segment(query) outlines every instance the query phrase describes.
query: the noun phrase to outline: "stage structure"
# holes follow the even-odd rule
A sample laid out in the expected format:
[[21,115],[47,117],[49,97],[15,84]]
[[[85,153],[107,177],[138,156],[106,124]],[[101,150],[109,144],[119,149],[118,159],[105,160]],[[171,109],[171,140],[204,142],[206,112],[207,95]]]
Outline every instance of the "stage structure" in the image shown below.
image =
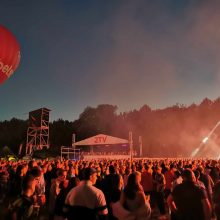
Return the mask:
[[[64,147],[61,147],[61,158],[66,154],[67,154],[67,158],[69,158],[69,152],[71,152],[71,154],[78,153],[75,151],[77,151],[76,147],[79,147],[90,146],[90,152],[88,153],[83,152],[82,150],[80,151],[81,157],[82,158],[86,160],[99,159],[125,159],[132,158],[131,151],[133,147],[132,134],[130,131],[129,136],[129,142],[128,140],[102,134],[99,134],[81,141],[75,142],[75,134],[73,134],[72,141],[72,148],[73,149],[69,150]],[[112,149],[111,145],[121,145],[122,147],[121,149],[122,151],[125,145],[129,147],[129,153],[127,154],[117,154],[117,155],[105,153],[103,154],[100,152],[95,153],[93,150],[94,147],[97,146],[99,147],[104,146],[105,149]]]
[[49,114],[51,110],[50,110],[46,108],[42,108],[29,112],[29,123],[27,133],[26,151],[26,155],[32,155],[33,151],[37,150],[41,150],[44,148],[49,148]]
[[81,151],[80,149],[76,149],[72,147],[61,146],[61,162],[63,159],[65,155],[66,157],[66,159],[78,160],[82,159],[81,156]]

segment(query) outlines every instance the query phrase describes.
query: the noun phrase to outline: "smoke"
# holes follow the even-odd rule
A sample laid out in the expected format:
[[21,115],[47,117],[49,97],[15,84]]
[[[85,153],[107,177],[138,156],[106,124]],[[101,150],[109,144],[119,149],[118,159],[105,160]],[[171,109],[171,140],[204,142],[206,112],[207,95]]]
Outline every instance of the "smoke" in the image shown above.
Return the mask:
[[[167,94],[171,90],[177,89],[178,85],[178,81],[175,75],[176,68],[165,56],[158,47],[157,43],[154,39],[154,34],[149,32],[145,29],[141,19],[136,19],[138,12],[144,5],[142,0],[138,5],[133,1],[129,1],[130,4],[123,6],[118,12],[114,19],[106,22],[101,31],[109,33],[113,42],[112,47],[105,58],[108,62],[100,62],[100,68],[103,74],[100,85],[100,91],[102,91],[110,102],[117,103],[124,106],[124,109],[129,109],[133,107],[141,106],[145,100],[151,103],[155,101],[159,102],[159,98],[163,98],[163,93]],[[142,14],[146,12],[143,10]]]
[[220,81],[220,73],[219,71],[220,67],[219,63],[220,53],[220,43],[219,45],[220,35],[219,27],[220,23],[220,16],[219,12],[220,6],[220,1],[204,1],[195,11],[190,11],[189,15],[192,19],[192,23],[186,36],[187,41],[189,42],[193,49],[197,51],[200,56],[194,57],[194,62],[198,65],[202,65],[200,61],[204,61],[204,64],[208,67],[206,75],[209,84],[211,83],[210,87],[217,87]]
[[127,4],[122,5],[115,12],[114,16],[103,22],[99,27],[97,31],[109,39],[109,47],[104,49],[99,61],[95,68],[99,72],[103,73],[99,79],[99,86],[97,94],[97,99],[101,104],[105,99],[111,103],[116,104],[123,110],[127,110],[137,108],[146,103],[154,108],[161,107],[177,103],[189,104],[200,101],[205,97],[215,98],[218,97],[218,88],[217,81],[220,77],[218,60],[219,56],[219,41],[220,31],[218,31],[220,19],[219,9],[220,5],[216,0],[214,4],[206,1],[195,4],[187,4],[181,9],[176,7],[176,13],[171,13],[170,6],[160,4],[154,1],[126,1]]

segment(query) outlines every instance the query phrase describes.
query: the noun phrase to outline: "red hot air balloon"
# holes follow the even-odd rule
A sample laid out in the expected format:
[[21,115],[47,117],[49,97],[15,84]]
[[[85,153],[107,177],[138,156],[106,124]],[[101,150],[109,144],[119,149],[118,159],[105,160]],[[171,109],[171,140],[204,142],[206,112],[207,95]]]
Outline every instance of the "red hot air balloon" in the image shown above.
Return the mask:
[[5,26],[0,25],[0,84],[1,84],[10,77],[17,68],[19,64],[20,60],[20,47],[16,39],[10,31],[4,27]]

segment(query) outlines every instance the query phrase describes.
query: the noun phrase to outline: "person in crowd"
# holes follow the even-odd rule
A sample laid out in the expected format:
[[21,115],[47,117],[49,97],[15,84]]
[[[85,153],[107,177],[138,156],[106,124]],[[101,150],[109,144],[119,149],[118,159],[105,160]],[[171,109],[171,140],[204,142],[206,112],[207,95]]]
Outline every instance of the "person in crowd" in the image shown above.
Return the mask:
[[58,178],[57,177],[57,170],[63,168],[61,166],[61,162],[58,160],[53,163],[55,164],[52,164],[51,176],[51,180],[54,179]]
[[217,183],[220,177],[220,170],[218,166],[218,162],[216,160],[212,160],[211,162],[210,171],[211,169],[210,174],[210,175],[215,185]]
[[153,187],[153,174],[152,176],[153,172],[152,169],[146,164],[145,164],[141,174],[141,184],[145,193],[145,195],[152,195]]
[[116,174],[115,179],[115,181],[113,187],[111,199],[109,202],[108,211],[109,209],[109,220],[115,220],[117,219],[113,216],[112,209],[112,205],[120,200],[120,196],[121,196],[122,189],[124,186],[123,179],[121,175],[120,174]]
[[95,186],[96,187],[101,190],[103,190],[103,188],[104,176],[102,174],[100,165],[99,167],[98,165],[96,169],[97,171],[97,178]]
[[65,200],[67,195],[71,189],[78,185],[80,181],[79,180],[77,177],[73,177],[71,178],[67,180],[67,179],[61,182],[59,188],[60,186],[60,192],[57,196],[55,204],[55,209],[54,213],[55,215],[54,220],[64,220],[65,218],[65,213],[63,211],[65,204]]
[[218,180],[215,184],[213,190],[213,206],[215,207],[213,207],[217,220],[220,220],[220,180]]
[[87,219],[94,220],[98,218],[101,220],[107,219],[108,215],[108,211],[105,198],[103,192],[94,186],[93,186],[96,182],[97,176],[97,172],[94,168],[88,167],[84,169],[83,178],[78,186],[74,187],[67,195],[65,202],[65,203],[67,207],[66,211],[67,213],[67,218],[76,220]]
[[211,220],[211,207],[206,191],[202,188],[197,185],[195,176],[192,170],[188,168],[184,170],[182,175],[183,179],[183,183],[176,186],[173,191],[168,197],[167,202],[169,206],[169,207],[175,215],[175,219],[180,220]]
[[127,184],[129,174],[130,176],[131,170],[130,166],[128,166],[127,168],[126,166],[124,177],[123,175],[124,186],[128,185]]
[[165,205],[164,191],[166,182],[165,178],[162,172],[162,168],[160,166],[156,166],[156,172],[154,178],[154,185],[156,201],[158,207],[160,212],[160,220],[167,219],[165,215],[166,214]]
[[16,172],[13,179],[12,178],[10,189],[11,187],[10,192],[10,194],[12,198],[16,198],[17,197],[21,194],[22,190],[22,183],[25,176],[27,172],[27,170],[26,165],[20,164],[17,167]]
[[7,170],[4,166],[0,166],[0,204],[4,203],[7,193],[9,180],[9,174]]
[[210,171],[209,166],[206,165],[205,167],[201,166],[200,166],[196,169],[198,170],[200,174],[200,178],[199,179],[204,185],[208,195],[209,201],[211,203],[212,209],[212,216],[214,219],[214,213],[213,206],[212,201],[213,203],[213,197],[212,199],[213,191],[214,183],[210,175],[209,176]]
[[176,185],[177,185],[181,184],[183,180],[181,174],[182,173],[178,170],[177,169],[174,173],[174,179],[172,183],[171,192],[172,192]]
[[203,182],[199,180],[200,178],[200,172],[198,170],[194,170],[195,180],[196,184],[202,188],[206,190],[206,188]]
[[46,166],[45,164],[44,170],[45,170],[44,174],[45,184],[45,190],[46,202],[48,205],[49,200],[50,188],[51,188],[52,174],[52,168],[51,164],[47,164]]
[[72,165],[71,166],[70,164],[69,169],[67,173],[67,179],[71,179],[72,177],[76,177],[75,167]]
[[111,196],[112,197],[113,196],[114,186],[115,186],[117,182],[117,178],[118,178],[117,176],[116,169],[114,165],[110,165],[109,168],[109,174],[107,175],[106,176],[104,180],[103,187],[103,192],[104,192],[108,207],[109,207],[110,203],[112,200]]
[[209,174],[205,173],[204,168],[205,167],[200,166],[196,169],[199,171],[200,175],[200,176],[199,180],[202,181],[207,191],[208,196],[210,203],[212,200],[212,188],[214,187],[214,183],[212,179]]
[[22,192],[19,196],[19,197],[9,204],[8,211],[6,218],[8,220],[37,220],[38,216],[38,210],[39,212],[38,206],[35,206],[36,197],[35,199],[34,197],[35,187],[37,182],[34,176],[29,175],[29,176],[24,177],[22,184]]
[[37,181],[35,189],[35,195],[37,199],[37,203],[39,206],[39,219],[41,215],[42,217],[40,218],[44,219],[43,217],[47,211],[45,205],[46,201],[45,190],[46,184],[44,178],[44,173],[41,167],[37,166],[38,167],[33,167],[31,171],[30,169],[29,175],[30,175],[34,176]]
[[134,219],[145,220],[149,219],[151,214],[151,208],[149,202],[147,200],[140,182],[141,182],[141,173],[136,171],[129,175],[127,184],[121,194],[120,201],[121,206],[123,207],[130,212]]
[[174,164],[171,163],[166,172],[164,173],[165,181],[166,182],[164,192],[165,197],[166,199],[171,192],[172,186],[172,182],[173,182],[175,178],[174,173],[176,169],[174,165]]
[[62,182],[66,179],[66,175],[67,175],[66,171],[61,168],[60,168],[56,170],[58,171],[57,172],[56,174],[57,178],[53,180],[51,185],[49,199],[49,207],[50,219],[53,219],[55,211],[55,207],[56,199],[58,195],[60,192],[60,186],[61,182]]
[[[171,192],[173,192],[174,188],[178,185],[182,183],[183,181],[181,174],[179,170],[176,170],[174,173],[174,181],[172,183]],[[168,210],[170,211],[170,219],[172,220],[176,220],[176,216],[174,212],[172,210]]]

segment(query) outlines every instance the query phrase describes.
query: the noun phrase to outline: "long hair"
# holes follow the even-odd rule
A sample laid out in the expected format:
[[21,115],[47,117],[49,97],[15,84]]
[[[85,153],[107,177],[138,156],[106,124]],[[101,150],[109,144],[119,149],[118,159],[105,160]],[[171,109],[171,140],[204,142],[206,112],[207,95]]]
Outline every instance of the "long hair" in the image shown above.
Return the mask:
[[136,192],[141,191],[143,190],[138,180],[138,175],[140,175],[139,172],[134,172],[129,175],[127,184],[124,190],[124,191],[126,198],[131,199],[131,200],[135,199],[136,193]]
[[120,174],[115,174],[113,183],[112,184],[113,189],[117,190],[120,189],[121,185],[121,180],[122,178]]

